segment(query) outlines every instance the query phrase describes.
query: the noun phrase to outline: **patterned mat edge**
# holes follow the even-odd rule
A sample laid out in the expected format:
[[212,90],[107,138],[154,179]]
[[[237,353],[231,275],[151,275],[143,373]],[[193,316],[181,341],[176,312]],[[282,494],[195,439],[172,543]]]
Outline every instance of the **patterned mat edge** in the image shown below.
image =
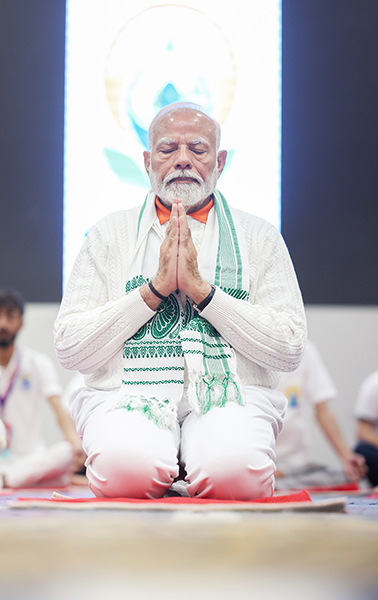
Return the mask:
[[155,502],[151,504],[147,503],[109,502],[105,500],[98,503],[83,502],[79,503],[68,502],[60,498],[58,502],[55,500],[30,499],[9,501],[9,508],[20,509],[43,508],[41,509],[96,510],[157,511],[188,511],[192,512],[207,511],[226,511],[249,512],[281,512],[285,511],[296,512],[345,512],[347,501],[347,497],[342,497],[337,499],[327,499],[314,502],[291,502],[266,504],[256,502],[252,503],[242,502],[229,505],[225,504],[217,504],[209,502],[205,504],[170,504]]

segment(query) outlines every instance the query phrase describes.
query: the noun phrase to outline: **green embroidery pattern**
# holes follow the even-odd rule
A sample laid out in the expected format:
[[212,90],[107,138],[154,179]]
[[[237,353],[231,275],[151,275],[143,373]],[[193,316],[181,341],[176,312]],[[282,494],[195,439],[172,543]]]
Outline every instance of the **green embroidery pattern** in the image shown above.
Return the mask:
[[230,354],[223,354],[217,353],[219,354],[209,357],[204,351],[200,350],[197,350],[189,349],[184,353],[189,354],[193,354],[202,355],[203,357],[207,357],[207,359],[216,360],[230,359],[233,356]]
[[198,316],[194,316],[186,328],[187,329],[192,331],[196,331],[202,334],[205,334],[211,337],[215,338],[219,336],[217,330],[212,326],[210,322],[201,317],[197,315]]
[[129,343],[124,344],[123,353],[123,358],[128,359],[165,358],[178,357],[182,357],[182,347],[178,340],[174,343],[163,344],[163,343],[158,344],[154,341],[144,340],[142,342],[138,340],[133,341],[129,340]]
[[242,265],[238,240],[236,231],[231,212],[225,199],[221,193],[217,191],[213,194],[216,200],[215,204],[219,225],[219,240],[215,279],[214,284],[220,286],[229,286],[233,288],[241,289],[242,285]]
[[143,285],[148,282],[143,278],[144,277],[140,275],[132,278],[131,280],[127,281],[125,288],[126,294],[135,289],[142,286]]
[[249,298],[249,292],[245,290],[232,288],[228,288],[222,287],[221,289],[229,295],[235,298],[243,300],[248,300]]
[[[176,380],[168,379],[170,380],[163,380],[153,381],[149,380],[148,383],[150,385],[173,384],[171,383],[178,384],[182,384],[184,383],[184,379]],[[123,385],[124,384],[131,385],[145,385],[146,381],[145,380],[137,381],[128,381],[122,380]]]
[[171,370],[176,371],[184,371],[184,366],[172,366],[170,367],[138,367],[132,368],[130,367],[124,368],[124,372],[159,372]]
[[[223,343],[212,343],[207,340],[208,339],[204,339],[200,342],[210,350],[213,349],[218,350],[222,348],[230,348],[229,344]],[[189,342],[193,339],[192,338],[186,337],[181,336],[181,341],[184,342]]]
[[179,304],[174,294],[170,294],[166,300],[162,303],[163,305],[162,309],[157,311],[156,315],[151,319],[151,334],[154,339],[164,339],[174,330],[180,319],[181,313]]

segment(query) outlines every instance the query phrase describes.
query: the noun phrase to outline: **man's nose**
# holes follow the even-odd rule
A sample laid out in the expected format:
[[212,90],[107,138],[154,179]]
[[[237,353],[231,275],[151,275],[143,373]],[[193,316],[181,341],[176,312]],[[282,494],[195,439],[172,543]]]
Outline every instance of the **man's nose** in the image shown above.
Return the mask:
[[192,167],[192,162],[191,158],[190,151],[185,145],[179,147],[176,159],[175,166],[176,169],[191,169]]

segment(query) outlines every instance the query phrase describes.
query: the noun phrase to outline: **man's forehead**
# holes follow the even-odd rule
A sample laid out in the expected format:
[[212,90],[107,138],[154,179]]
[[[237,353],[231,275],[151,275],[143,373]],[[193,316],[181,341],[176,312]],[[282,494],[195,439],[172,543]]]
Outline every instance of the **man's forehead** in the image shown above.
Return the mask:
[[214,123],[211,118],[197,111],[175,111],[163,115],[155,125],[155,143],[164,138],[174,139],[178,135],[186,135],[189,139],[192,135],[193,140],[201,139],[205,141],[214,142],[216,135],[216,128]]

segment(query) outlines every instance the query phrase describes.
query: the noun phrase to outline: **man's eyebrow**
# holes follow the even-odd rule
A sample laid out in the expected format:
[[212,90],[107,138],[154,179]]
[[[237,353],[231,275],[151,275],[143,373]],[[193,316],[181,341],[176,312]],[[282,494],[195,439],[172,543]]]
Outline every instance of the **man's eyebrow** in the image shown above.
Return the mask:
[[158,140],[157,145],[163,144],[170,145],[175,143],[175,140],[173,140],[169,138],[160,138],[162,139]]
[[192,140],[191,139],[190,144],[195,145],[201,144],[208,145],[208,142],[203,138],[196,138]]
[[[200,137],[189,141],[189,144],[193,145],[197,145],[202,144],[208,145],[208,143],[206,139]],[[162,139],[158,140],[157,145],[163,144],[170,145],[177,143],[176,140],[169,138],[160,138]]]

